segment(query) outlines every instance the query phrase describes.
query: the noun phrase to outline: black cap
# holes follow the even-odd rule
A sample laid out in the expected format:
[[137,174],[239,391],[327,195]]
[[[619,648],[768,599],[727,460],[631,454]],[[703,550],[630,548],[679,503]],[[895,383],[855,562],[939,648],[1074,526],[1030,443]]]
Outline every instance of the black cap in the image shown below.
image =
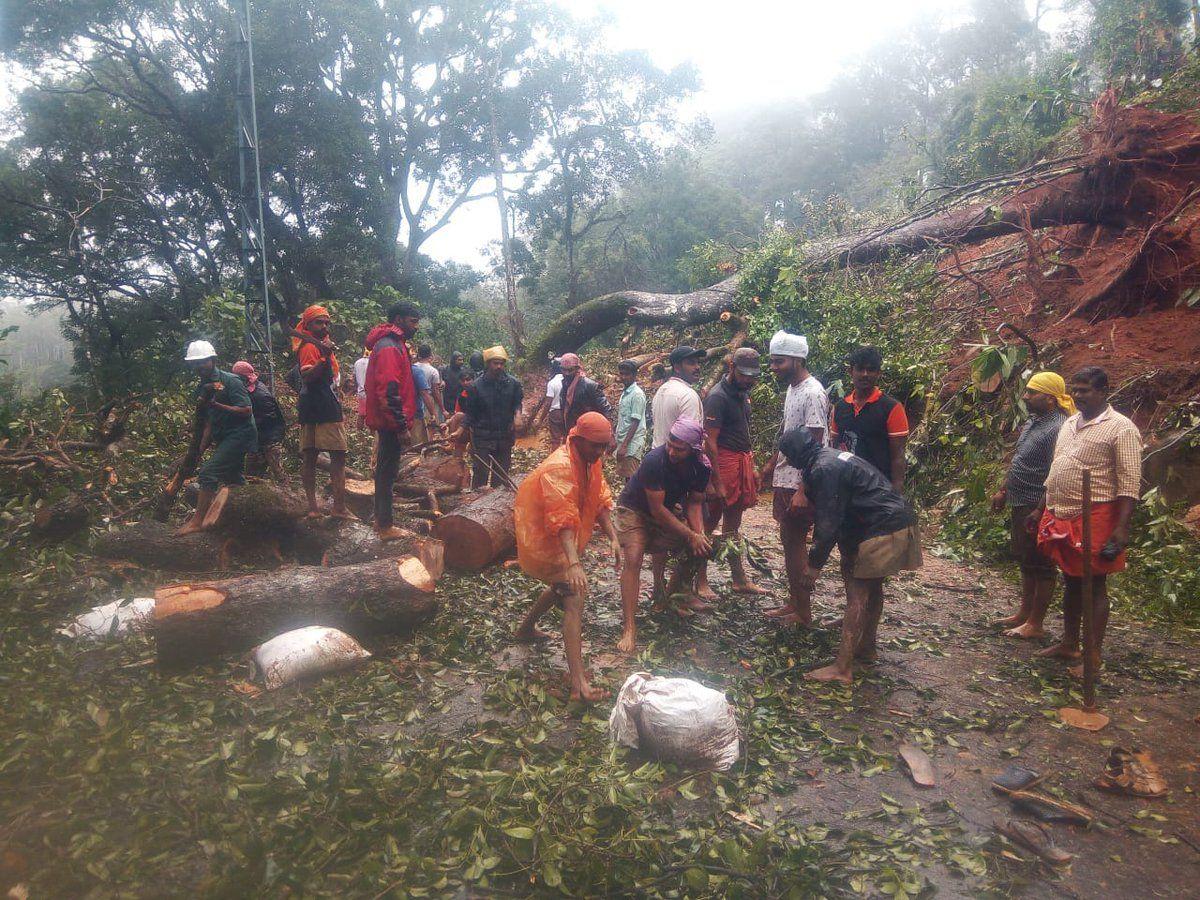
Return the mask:
[[706,351],[688,346],[678,346],[670,353],[669,360],[671,365],[673,366],[685,360],[700,357],[706,356]]
[[732,356],[732,363],[734,370],[743,375],[751,377],[759,377],[761,373],[760,358],[758,351],[752,348],[743,347],[735,351]]

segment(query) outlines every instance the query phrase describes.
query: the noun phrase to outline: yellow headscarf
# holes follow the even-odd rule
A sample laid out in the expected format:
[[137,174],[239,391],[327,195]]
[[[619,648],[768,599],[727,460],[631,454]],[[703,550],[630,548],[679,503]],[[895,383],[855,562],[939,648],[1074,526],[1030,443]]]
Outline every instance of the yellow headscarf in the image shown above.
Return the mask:
[[505,348],[501,345],[497,345],[482,351],[483,360],[485,364],[493,359],[499,359],[508,360],[508,356]]
[[1032,376],[1026,386],[1028,390],[1052,396],[1063,411],[1068,415],[1075,414],[1076,408],[1073,400],[1066,390],[1065,380],[1058,374],[1044,370]]

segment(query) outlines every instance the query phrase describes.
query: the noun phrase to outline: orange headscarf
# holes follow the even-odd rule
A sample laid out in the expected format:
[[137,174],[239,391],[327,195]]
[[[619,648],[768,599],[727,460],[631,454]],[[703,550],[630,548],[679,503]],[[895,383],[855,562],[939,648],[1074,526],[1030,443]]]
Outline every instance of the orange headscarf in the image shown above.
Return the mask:
[[567,442],[556,450],[525,478],[518,490],[514,506],[514,517],[519,563],[526,573],[547,583],[563,582],[566,576],[567,562],[559,541],[559,533],[565,529],[575,530],[577,548],[581,552],[591,538],[599,511],[613,507],[612,494],[603,476],[602,458],[587,466],[579,455],[572,437],[606,443],[611,437],[611,425],[600,413],[588,413],[581,417],[569,434]]
[[[329,318],[330,314],[324,306],[314,304],[306,308],[301,315],[300,321],[296,327],[297,331],[311,335],[309,326],[314,319],[321,317]],[[301,366],[315,364],[318,360],[309,361],[302,357],[321,353],[314,346],[293,335],[292,342],[292,348],[299,358]],[[335,354],[331,353],[329,359],[335,384],[340,376],[340,368]],[[308,347],[310,352],[303,352],[303,347]]]

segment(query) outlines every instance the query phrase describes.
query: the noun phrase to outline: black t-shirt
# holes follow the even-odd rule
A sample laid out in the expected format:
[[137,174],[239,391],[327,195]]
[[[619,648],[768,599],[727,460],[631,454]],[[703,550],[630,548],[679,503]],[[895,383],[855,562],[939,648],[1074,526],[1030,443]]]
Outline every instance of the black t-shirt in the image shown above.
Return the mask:
[[717,439],[717,447],[736,452],[746,452],[752,449],[750,434],[750,422],[751,408],[747,392],[739,390],[729,382],[728,378],[724,378],[710,391],[704,403],[705,421],[706,427],[720,429]]
[[682,466],[673,465],[667,456],[668,447],[664,445],[650,451],[643,459],[641,465],[626,484],[618,500],[619,505],[642,512],[649,516],[650,510],[645,490],[665,491],[664,504],[669,510],[681,504],[689,493],[703,493],[707,488],[710,477],[710,469],[702,464],[696,455],[691,456]]
[[334,387],[334,377],[331,371],[326,378],[320,378],[313,383],[302,379],[297,406],[297,416],[299,424],[319,424],[343,421],[343,408]]

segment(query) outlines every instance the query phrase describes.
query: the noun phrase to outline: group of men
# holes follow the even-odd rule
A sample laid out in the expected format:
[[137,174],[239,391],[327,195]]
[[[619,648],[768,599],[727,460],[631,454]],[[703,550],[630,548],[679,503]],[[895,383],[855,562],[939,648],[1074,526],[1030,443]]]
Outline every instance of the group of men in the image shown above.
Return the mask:
[[[886,577],[921,565],[915,514],[902,495],[907,424],[903,405],[878,389],[882,359],[876,350],[861,347],[849,360],[854,390],[831,408],[825,389],[807,369],[809,347],[805,337],[780,331],[770,341],[769,369],[786,393],[777,451],[760,470],[753,459],[751,391],[762,375],[760,353],[749,347],[732,352],[720,378],[702,398],[696,387],[706,352],[682,345],[669,354],[670,369],[650,404],[636,381],[637,363],[623,362],[617,367],[622,389],[614,429],[607,415],[590,409],[573,420],[561,445],[523,481],[516,498],[515,515],[519,562],[525,571],[548,585],[515,634],[524,641],[544,637],[536,622],[556,602],[565,610],[563,632],[573,698],[593,701],[602,694],[588,683],[581,652],[580,616],[590,581],[579,557],[598,524],[611,542],[614,569],[619,573],[623,627],[618,649],[626,654],[635,650],[643,562],[651,557],[654,605],[686,617],[707,611],[715,598],[706,576],[716,540],[730,541],[731,589],[748,594],[767,593],[750,579],[745,566],[747,552],[739,533],[745,511],[757,503],[761,485],[771,484],[789,584],[788,602],[764,613],[782,625],[812,625],[811,596],[819,572],[837,544],[848,600],[836,662],[807,674],[817,680],[851,681],[854,661],[872,661]],[[615,500],[604,479],[600,461],[606,446],[613,451],[624,486]],[[671,556],[677,561],[668,581],[665,569]],[[563,396],[551,386],[547,397]]]
[[[463,354],[455,353],[445,371],[434,368],[429,346],[417,346],[414,360],[409,346],[418,331],[421,313],[415,304],[401,301],[388,309],[387,318],[366,335],[363,354],[353,367],[360,425],[375,432],[374,469],[375,494],[374,527],[380,539],[393,540],[404,534],[394,526],[392,496],[401,456],[409,446],[428,441],[433,430],[447,430],[460,455],[472,454],[474,487],[507,482],[523,395],[521,384],[506,371],[508,355],[500,345],[481,352],[471,369],[463,368]],[[184,358],[200,378],[196,398],[203,417],[202,455],[210,446],[214,451],[198,470],[199,499],[195,513],[179,531],[197,532],[219,487],[243,484],[246,459],[258,456],[271,475],[283,479],[282,444],[286,421],[279,404],[260,381],[252,363],[239,360],[228,373],[218,367],[216,349],[205,340],[191,342]],[[297,395],[297,418],[300,429],[301,475],[310,517],[352,518],[345,505],[347,435],[341,396],[341,370],[331,333],[332,319],[328,308],[315,304],[305,310],[291,333],[296,365],[286,379]],[[331,506],[326,514],[317,498],[316,473],[321,453],[328,453]]]
[[[597,699],[583,666],[581,619],[590,581],[580,556],[598,524],[609,540],[620,585],[623,628],[617,649],[628,654],[636,648],[642,564],[651,557],[653,606],[686,617],[709,611],[715,598],[706,573],[717,541],[730,542],[731,590],[748,594],[767,593],[749,577],[740,531],[744,514],[770,484],[788,583],[787,601],[763,614],[783,626],[812,627],[811,598],[819,573],[837,545],[847,601],[835,662],[806,674],[813,680],[851,682],[855,664],[874,660],[885,578],[922,565],[916,515],[903,494],[909,426],[904,405],[878,387],[883,359],[875,348],[859,347],[847,359],[851,392],[832,404],[822,383],[809,371],[807,338],[780,330],[769,341],[769,370],[785,393],[776,451],[760,469],[754,464],[751,391],[763,375],[759,351],[743,346],[729,355],[720,379],[702,397],[696,388],[706,352],[685,345],[672,350],[650,403],[637,380],[639,363],[623,360],[616,370],[622,391],[615,410],[573,352],[555,359],[545,394],[527,418],[534,424],[546,415],[553,452],[520,484],[513,509],[519,564],[547,586],[517,630],[518,639],[542,638],[536,622],[553,604],[561,606],[573,698]],[[1099,647],[1108,617],[1106,575],[1124,568],[1131,516],[1140,490],[1141,439],[1137,427],[1108,404],[1106,373],[1092,366],[1075,373],[1070,388],[1053,372],[1030,377],[1024,399],[1031,416],[1020,434],[1004,488],[992,499],[995,509],[1009,508],[1012,548],[1022,571],[1020,610],[1003,622],[1015,637],[1041,637],[1058,570],[1064,574],[1064,635],[1044,654],[1078,661],[1082,599],[1082,472],[1092,472],[1093,602]],[[523,388],[507,370],[507,352],[497,345],[437,371],[426,346],[409,355],[421,314],[411,303],[397,303],[369,334],[355,372],[361,422],[376,433],[374,528],[384,541],[400,536],[393,523],[392,494],[401,454],[431,428],[444,428],[452,447],[471,454],[473,487],[511,483],[512,450],[522,421]],[[201,448],[216,447],[199,472],[199,502],[183,532],[198,530],[219,485],[241,483],[246,455],[256,454],[269,471],[281,474],[282,411],[245,360],[222,372],[211,344],[196,340],[185,357],[201,378],[196,397],[206,419]],[[330,454],[331,516],[345,517],[346,436],[339,392],[340,376],[328,309],[313,305],[292,331],[303,481],[311,515],[322,515],[314,487],[318,453]],[[611,452],[624,487],[615,498],[601,470],[604,455]]]

